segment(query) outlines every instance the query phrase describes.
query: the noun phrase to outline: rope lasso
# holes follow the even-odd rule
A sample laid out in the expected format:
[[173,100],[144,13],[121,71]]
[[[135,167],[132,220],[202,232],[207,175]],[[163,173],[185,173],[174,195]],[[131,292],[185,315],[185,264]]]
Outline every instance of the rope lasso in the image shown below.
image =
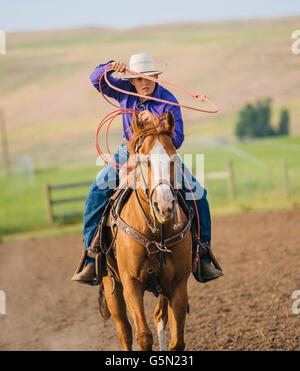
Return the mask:
[[[215,110],[206,110],[184,105],[177,103],[158,98],[152,96],[148,96],[121,89],[115,86],[110,83],[107,77],[107,73],[113,69],[108,70],[109,65],[107,65],[104,72],[104,78],[108,86],[113,89],[122,93],[139,97],[140,98],[148,99],[180,107],[206,113],[217,113],[218,109],[214,103],[201,94],[199,94],[185,88],[180,87],[174,84],[149,76],[133,71],[126,69],[125,71],[133,75],[144,78],[148,80],[168,86],[184,93],[190,96],[195,100],[199,98],[204,101],[211,105]],[[111,103],[107,98],[106,100]],[[116,107],[118,106],[112,104]]]
[[[132,75],[135,75],[157,83],[163,84],[182,92],[190,96],[195,100],[199,98],[203,101],[207,102],[214,110],[206,110],[188,106],[150,96],[148,96],[121,89],[111,84],[107,77],[107,72],[112,71],[111,65],[107,65],[99,80],[99,90],[105,100],[111,105],[117,108],[117,109],[104,117],[99,124],[96,133],[96,147],[99,154],[106,164],[116,169],[125,168],[132,171],[133,167],[119,164],[114,158],[109,149],[108,142],[108,133],[110,125],[115,118],[122,114],[127,114],[140,113],[133,109],[121,108],[109,100],[103,93],[101,85],[103,77],[110,88],[123,93],[141,98],[153,100],[180,107],[206,113],[217,113],[218,109],[215,104],[204,96],[204,95],[193,92],[185,88],[179,87],[175,85],[150,76],[126,69],[125,71]],[[196,201],[193,192],[181,166],[181,171],[184,178],[192,195],[194,205],[196,210],[197,224],[198,225],[197,232],[197,242],[196,261],[198,261],[198,257],[200,241],[200,223]],[[111,159],[110,161],[101,150],[98,141],[99,132],[108,121],[105,140],[107,152],[110,155]]]
[[[149,76],[133,71],[126,69],[125,72],[159,83],[169,86],[178,90],[190,96],[194,99],[198,99],[200,97],[201,101],[205,101],[211,105],[215,110],[206,110],[188,106],[154,97],[144,95],[121,89],[115,86],[110,83],[107,77],[107,72],[112,71],[110,64],[105,67],[105,70],[99,80],[99,90],[105,100],[111,105],[117,108],[117,110],[112,112],[103,118],[99,124],[96,134],[96,147],[99,154],[103,160],[106,164],[117,169],[123,168],[132,169],[126,165],[120,165],[113,157],[109,149],[108,142],[108,131],[111,124],[113,120],[117,117],[122,114],[127,114],[140,113],[137,111],[132,109],[122,108],[115,104],[105,96],[102,90],[101,85],[103,77],[110,88],[125,94],[130,95],[136,96],[140,98],[149,99],[176,106],[201,112],[210,113],[217,113],[218,109],[214,103],[207,99],[204,95],[193,92],[185,88],[179,87],[174,84]],[[98,140],[99,133],[102,128],[107,122],[109,121],[106,132],[106,149],[112,160],[107,159],[107,158],[101,150],[99,145]]]

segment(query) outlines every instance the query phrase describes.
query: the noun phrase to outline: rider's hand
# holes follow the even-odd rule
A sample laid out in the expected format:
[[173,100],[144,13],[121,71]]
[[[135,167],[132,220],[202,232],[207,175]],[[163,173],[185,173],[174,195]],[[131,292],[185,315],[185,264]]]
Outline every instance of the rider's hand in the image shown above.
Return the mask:
[[139,118],[140,120],[146,122],[144,121],[149,121],[149,122],[154,120],[155,118],[155,114],[154,114],[147,110],[143,111],[139,114]]
[[115,61],[111,63],[111,66],[113,70],[117,72],[124,73],[126,72],[126,66],[123,62],[119,61]]

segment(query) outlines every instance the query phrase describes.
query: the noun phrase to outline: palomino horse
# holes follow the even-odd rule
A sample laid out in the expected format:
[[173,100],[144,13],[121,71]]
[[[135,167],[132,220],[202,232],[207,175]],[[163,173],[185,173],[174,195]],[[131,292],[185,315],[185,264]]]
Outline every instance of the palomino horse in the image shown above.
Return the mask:
[[[115,239],[115,248],[120,280],[116,285],[109,276],[103,277],[103,285],[108,309],[115,322],[118,337],[121,344],[125,350],[132,350],[132,329],[127,316],[127,308],[135,323],[137,344],[141,350],[151,350],[153,343],[152,333],[147,324],[143,301],[145,290],[154,291],[158,297],[158,303],[155,309],[154,319],[162,350],[167,350],[165,330],[169,319],[170,337],[169,350],[184,350],[185,346],[184,339],[185,318],[188,311],[188,304],[187,283],[192,267],[192,238],[189,232],[191,220],[178,205],[177,197],[173,187],[174,183],[174,158],[176,158],[176,150],[171,140],[174,128],[174,119],[172,113],[168,112],[163,123],[158,117],[154,122],[141,122],[133,115],[133,134],[128,146],[130,154],[128,164],[135,164],[134,168],[125,178],[129,185],[137,187],[132,192],[120,213],[121,220],[126,222],[126,228],[118,232]],[[116,221],[110,212],[110,221],[112,225]],[[131,230],[131,234],[125,232]]]

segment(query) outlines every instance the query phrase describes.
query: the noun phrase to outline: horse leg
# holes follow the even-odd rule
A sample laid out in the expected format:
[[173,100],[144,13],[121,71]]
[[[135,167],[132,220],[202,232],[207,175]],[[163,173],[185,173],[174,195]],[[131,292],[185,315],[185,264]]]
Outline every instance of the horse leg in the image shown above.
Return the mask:
[[137,343],[141,350],[147,351],[152,350],[153,340],[152,334],[147,324],[146,319],[143,302],[143,291],[141,283],[131,277],[122,277],[122,280],[124,288],[124,297],[127,307],[131,314],[133,318],[136,330],[136,337]]
[[107,304],[109,311],[115,322],[116,329],[118,338],[123,348],[128,351],[132,350],[132,342],[133,344],[132,335],[132,329],[127,316],[126,307],[123,295],[123,290],[121,285],[116,284],[115,291],[112,295],[113,287],[112,281],[110,277],[106,276],[107,277],[103,277],[103,283],[105,292],[105,296]]
[[154,320],[156,329],[158,336],[160,348],[161,351],[167,351],[166,327],[168,319],[168,298],[160,294],[158,303],[155,309],[154,316]]
[[171,297],[169,298],[168,315],[170,323],[170,328],[171,338],[169,346],[169,350],[181,351],[185,349],[184,336],[184,330],[186,314],[188,309],[187,281],[184,281],[175,289]]

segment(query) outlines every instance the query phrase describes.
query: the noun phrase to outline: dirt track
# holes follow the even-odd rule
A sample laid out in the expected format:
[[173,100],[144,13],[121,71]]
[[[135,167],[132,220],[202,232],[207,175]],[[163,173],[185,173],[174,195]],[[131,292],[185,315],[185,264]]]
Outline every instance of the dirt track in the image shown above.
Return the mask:
[[[189,281],[189,292],[191,312],[187,317],[186,328],[186,350],[300,350],[300,315],[292,314],[292,292],[300,289],[300,210],[291,210],[257,214],[253,213],[227,217],[215,218],[213,226],[214,250],[222,265],[225,277],[204,285],[198,283],[191,277]],[[98,289],[71,282],[70,279],[77,264],[82,248],[82,237],[78,235],[58,238],[0,244],[0,289],[6,293],[6,315],[0,315],[0,350],[121,350],[115,332],[112,318],[105,325],[99,316],[97,302]],[[150,294],[146,294],[145,299],[150,328],[154,330],[152,316],[156,298]],[[157,340],[155,336],[154,349],[157,349]]]

